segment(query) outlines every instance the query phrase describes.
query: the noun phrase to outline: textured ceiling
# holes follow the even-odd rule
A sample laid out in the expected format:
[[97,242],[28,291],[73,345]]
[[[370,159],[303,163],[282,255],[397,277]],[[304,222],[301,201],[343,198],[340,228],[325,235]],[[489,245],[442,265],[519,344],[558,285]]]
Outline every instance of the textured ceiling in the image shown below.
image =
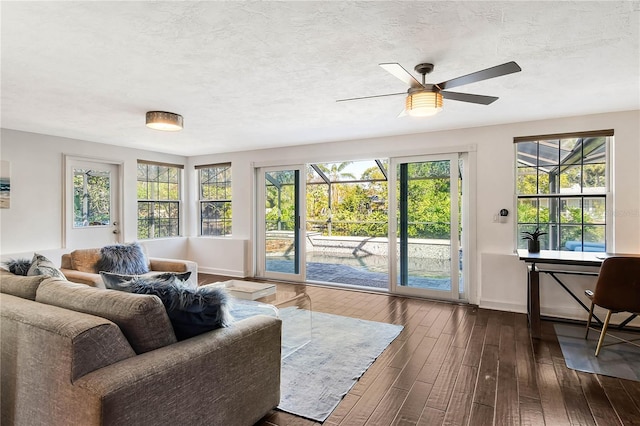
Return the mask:
[[[1,2],[2,127],[184,155],[192,155],[451,129],[594,113],[640,109],[640,2],[265,2]],[[383,62],[398,62],[411,71],[418,62],[432,62],[436,67],[426,82],[435,83],[513,60],[522,67],[522,72],[461,87],[454,91],[496,96],[501,98],[489,107],[445,100],[444,112],[429,118],[396,117],[403,108],[404,96],[335,103],[336,99],[405,91],[405,85],[377,65]],[[154,131],[143,126],[146,110],[167,110],[184,115],[185,129],[177,134]]]

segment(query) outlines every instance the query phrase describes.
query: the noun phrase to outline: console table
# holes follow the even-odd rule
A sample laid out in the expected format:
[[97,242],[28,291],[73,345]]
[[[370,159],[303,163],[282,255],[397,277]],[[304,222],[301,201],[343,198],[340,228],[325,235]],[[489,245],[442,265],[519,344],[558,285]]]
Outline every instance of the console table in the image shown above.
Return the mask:
[[[560,276],[567,275],[597,276],[599,272],[591,271],[548,269],[537,268],[536,264],[547,264],[562,265],[574,267],[600,267],[605,258],[618,256],[631,257],[640,257],[640,254],[605,253],[601,252],[548,251],[543,249],[538,253],[531,253],[523,249],[517,250],[519,259],[528,264],[527,282],[528,288],[527,312],[530,331],[533,338],[539,339],[541,334],[540,295],[539,274],[544,273],[550,275],[554,280],[558,284],[588,312],[589,308],[561,281]],[[621,329],[637,316],[633,314],[616,327]],[[594,314],[592,318],[602,325],[601,320]]]
[[[569,270],[541,269],[535,265],[540,264],[549,264],[569,266],[600,267],[603,261],[606,257],[615,256],[615,254],[587,252],[551,251],[543,250],[538,253],[531,253],[527,250],[519,249],[518,252],[519,259],[528,264],[527,285],[528,286],[527,311],[531,336],[536,339],[540,338],[541,332],[540,301],[540,290],[539,279],[540,273],[545,273],[549,275],[575,300],[588,312],[589,309],[562,281],[558,275],[578,275],[597,276],[598,272],[591,271]],[[594,319],[602,325],[602,321],[594,315]]]

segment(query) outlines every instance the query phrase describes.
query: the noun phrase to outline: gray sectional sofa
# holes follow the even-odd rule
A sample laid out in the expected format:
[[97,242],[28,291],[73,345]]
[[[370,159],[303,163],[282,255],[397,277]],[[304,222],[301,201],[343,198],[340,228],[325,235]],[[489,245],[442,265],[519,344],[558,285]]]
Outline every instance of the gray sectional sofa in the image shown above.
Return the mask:
[[0,273],[1,351],[1,425],[226,425],[252,425],[279,404],[281,321],[273,317],[255,316],[183,341],[177,341],[163,305],[156,296],[133,294],[97,288],[45,276],[18,276],[2,269]]

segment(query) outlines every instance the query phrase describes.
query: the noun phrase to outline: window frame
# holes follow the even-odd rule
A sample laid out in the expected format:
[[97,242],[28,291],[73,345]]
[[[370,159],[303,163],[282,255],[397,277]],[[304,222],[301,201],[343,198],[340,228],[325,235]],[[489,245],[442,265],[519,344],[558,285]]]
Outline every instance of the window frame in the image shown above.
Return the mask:
[[[206,237],[231,237],[233,230],[233,198],[232,194],[233,188],[233,175],[231,162],[220,163],[195,166],[197,172],[198,200],[198,235]],[[220,186],[215,195],[220,191],[224,192],[223,197],[204,197],[203,170],[209,170],[210,179],[207,185]],[[203,213],[206,204],[221,204],[223,213],[221,218],[205,218]],[[205,227],[205,219],[208,224],[213,224],[213,228],[209,225],[206,228],[215,230],[222,229],[222,233],[204,233]],[[218,176],[222,174],[224,177],[220,180],[211,180],[212,175]],[[210,172],[218,168],[219,172]]]
[[[156,162],[138,159],[136,168],[137,218],[136,234],[138,239],[155,239],[180,237],[182,234],[182,223],[183,217],[182,213],[183,181],[183,165],[167,163]],[[171,182],[170,177],[165,181],[160,180],[161,173],[159,168],[156,179],[149,179],[149,166],[167,169],[168,174],[170,169],[175,169],[175,173],[177,178],[177,182]],[[165,209],[169,212],[169,217],[161,219],[163,223],[156,227],[154,216],[142,218],[140,214],[142,205],[155,212]],[[170,193],[172,184],[176,186],[178,194],[177,199],[169,198],[161,198],[160,193],[165,190],[168,195]],[[147,198],[139,198],[141,181],[147,184],[146,192]],[[141,222],[149,223],[147,236],[141,236]],[[140,166],[146,166],[146,180],[140,180]],[[148,185],[155,184],[155,196],[150,197]],[[161,230],[166,229],[173,230],[175,227],[176,231],[167,233]],[[162,184],[169,185],[162,190]]]
[[[613,199],[611,187],[613,172],[611,152],[614,141],[614,130],[604,130],[581,132],[521,137],[514,138],[514,180],[515,218],[514,222],[515,236],[514,247],[519,248],[527,248],[522,238],[522,230],[532,231],[538,226],[542,232],[553,231],[551,236],[545,235],[540,238],[544,249],[563,251],[611,251],[613,247],[613,233],[614,223],[612,213]],[[540,160],[540,143],[558,142],[558,162],[546,167],[557,166],[559,171],[568,157],[563,158],[560,154],[563,140],[579,139],[581,153],[578,160],[567,165],[580,166],[580,177],[581,181],[579,191],[564,191],[558,176],[558,189],[542,191],[539,178],[545,166]],[[520,193],[520,170],[525,163],[519,157],[519,143],[536,143],[535,163],[529,166],[536,174],[536,193]],[[584,166],[590,164],[603,164],[605,168],[604,173],[604,190],[586,190],[583,172]],[[598,149],[588,153],[584,152],[585,139],[605,137],[603,154],[605,159],[600,163],[590,163],[588,156]],[[522,200],[532,200],[536,207],[536,222],[521,222],[519,207]],[[585,238],[585,228],[604,227],[604,247],[589,245],[590,240]],[[585,205],[599,199],[604,203],[598,216],[600,220],[585,221]],[[573,249],[567,248],[567,243],[572,242],[563,240],[563,231],[571,227],[580,227],[580,240],[573,244]],[[579,200],[580,221],[564,222],[562,213],[568,214],[571,208],[566,205],[576,202],[570,200]],[[541,220],[541,211],[545,200],[550,215],[558,217]]]

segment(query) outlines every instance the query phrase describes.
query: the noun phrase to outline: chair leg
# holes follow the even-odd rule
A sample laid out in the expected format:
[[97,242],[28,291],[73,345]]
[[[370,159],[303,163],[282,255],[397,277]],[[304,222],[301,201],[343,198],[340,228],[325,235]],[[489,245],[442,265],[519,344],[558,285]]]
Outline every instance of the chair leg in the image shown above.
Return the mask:
[[590,331],[590,326],[593,314],[594,307],[594,303],[592,302],[590,306],[589,312],[586,329],[585,338],[586,339],[588,339],[589,329]]
[[612,314],[612,310],[608,310],[607,313],[605,320],[603,324],[601,333],[595,353],[596,358],[598,356],[601,349],[602,344],[604,340],[609,322]]

